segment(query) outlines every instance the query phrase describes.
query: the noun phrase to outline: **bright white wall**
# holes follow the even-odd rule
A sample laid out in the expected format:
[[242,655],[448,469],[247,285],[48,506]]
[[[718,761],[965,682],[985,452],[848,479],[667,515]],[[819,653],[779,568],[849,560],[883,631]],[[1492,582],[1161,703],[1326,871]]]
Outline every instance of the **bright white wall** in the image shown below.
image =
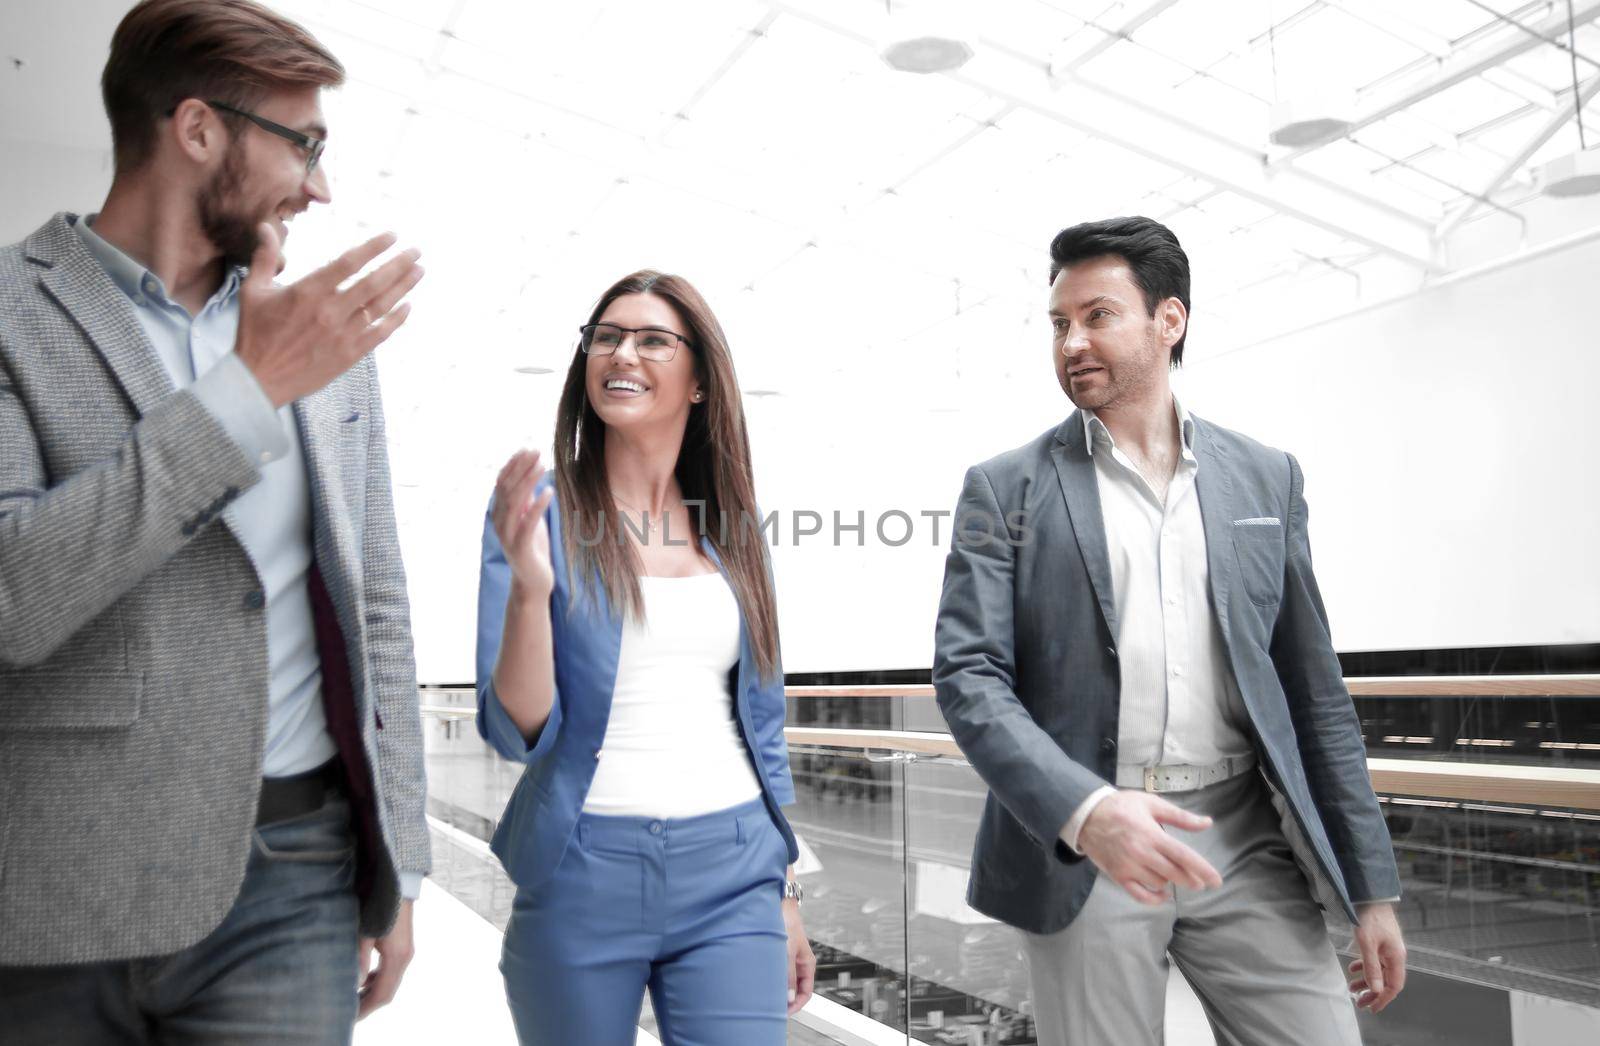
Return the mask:
[[1306,471],[1314,557],[1339,648],[1351,650],[1592,642],[1600,639],[1600,482],[1594,459],[1596,391],[1600,389],[1600,362],[1589,323],[1600,266],[1600,239],[1448,282],[1394,302],[1196,363],[1184,383],[1196,412],[1296,454]]
[[34,142],[14,142],[0,135],[0,198],[6,202],[0,209],[0,244],[8,244],[24,238],[57,211],[89,212],[98,209],[111,182],[110,147],[91,148]]

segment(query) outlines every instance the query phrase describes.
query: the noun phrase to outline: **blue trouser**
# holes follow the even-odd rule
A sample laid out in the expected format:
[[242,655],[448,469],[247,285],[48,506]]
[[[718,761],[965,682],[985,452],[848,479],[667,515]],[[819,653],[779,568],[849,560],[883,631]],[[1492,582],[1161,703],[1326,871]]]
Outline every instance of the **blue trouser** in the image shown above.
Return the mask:
[[781,911],[781,887],[788,859],[786,846],[761,798],[722,812],[676,820],[582,815],[566,852],[549,882],[534,890],[519,890],[506,932],[501,968],[520,1042],[525,1046],[633,1046],[645,990],[648,986],[664,1046],[783,1046],[787,1021],[787,939]]
[[168,956],[64,966],[0,967],[0,1042],[67,1046],[158,1043],[167,1046],[341,1046],[350,1042],[357,1009],[358,904],[354,889],[355,846],[348,801],[332,792],[318,812],[256,828],[241,892],[219,926],[198,943]]

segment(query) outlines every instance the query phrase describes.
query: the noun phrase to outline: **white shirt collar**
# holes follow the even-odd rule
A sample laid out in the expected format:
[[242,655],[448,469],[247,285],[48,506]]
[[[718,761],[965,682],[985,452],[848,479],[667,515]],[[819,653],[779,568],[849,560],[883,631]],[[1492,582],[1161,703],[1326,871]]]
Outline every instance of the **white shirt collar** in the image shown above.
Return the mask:
[[[1194,421],[1176,395],[1172,395],[1173,402],[1180,433],[1180,454],[1183,460],[1190,462],[1196,461],[1193,451],[1193,443],[1195,426]],[[1115,445],[1114,439],[1106,426],[1092,410],[1080,409],[1085,429],[1086,444],[1092,456],[1098,440],[1103,439],[1106,445],[1114,449]]]

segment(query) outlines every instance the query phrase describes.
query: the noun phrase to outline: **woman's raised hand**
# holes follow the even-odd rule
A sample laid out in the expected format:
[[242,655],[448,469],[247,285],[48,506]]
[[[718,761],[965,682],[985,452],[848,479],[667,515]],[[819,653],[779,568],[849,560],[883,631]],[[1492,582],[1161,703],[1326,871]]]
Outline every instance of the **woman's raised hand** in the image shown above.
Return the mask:
[[536,495],[535,489],[544,473],[538,452],[524,449],[514,454],[502,469],[497,479],[493,517],[493,525],[513,573],[515,585],[525,597],[548,598],[554,584],[549,531],[544,515],[554,495],[554,486]]

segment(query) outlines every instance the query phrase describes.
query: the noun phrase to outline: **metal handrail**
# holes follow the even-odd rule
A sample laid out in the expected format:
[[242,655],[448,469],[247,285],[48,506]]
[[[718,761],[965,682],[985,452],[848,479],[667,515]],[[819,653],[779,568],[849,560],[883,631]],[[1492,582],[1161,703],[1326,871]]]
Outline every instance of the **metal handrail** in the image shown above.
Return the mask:
[[[1600,697],[1600,674],[1574,674],[1459,675],[1346,677],[1344,681],[1352,697]],[[936,695],[931,684],[871,684],[867,685],[792,685],[785,688],[786,697],[800,699],[843,697],[869,698],[882,697],[907,697],[930,698]],[[428,688],[425,692],[470,692],[470,688]]]
[[[1519,675],[1347,677],[1344,681],[1352,697],[1461,697],[1484,696],[1527,697],[1533,696],[1600,697],[1600,674],[1525,674]],[[843,685],[786,686],[786,696],[797,699],[839,697],[934,697],[934,686],[927,684],[876,684],[855,686]]]
[[[1600,811],[1600,769],[1394,759],[1369,756],[1368,769],[1374,790],[1380,794]],[[951,735],[934,732],[843,728],[787,727],[784,732],[789,745],[870,753],[883,752],[898,757],[963,759],[961,752]],[[421,705],[423,715],[446,720],[471,719],[477,714],[473,706]]]

